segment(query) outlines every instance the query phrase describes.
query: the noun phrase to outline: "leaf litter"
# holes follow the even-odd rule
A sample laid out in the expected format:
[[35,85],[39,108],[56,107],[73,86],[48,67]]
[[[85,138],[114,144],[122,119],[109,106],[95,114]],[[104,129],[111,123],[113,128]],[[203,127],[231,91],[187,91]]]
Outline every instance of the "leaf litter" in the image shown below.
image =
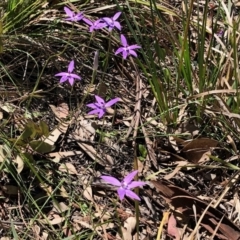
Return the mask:
[[[43,83],[48,110],[41,113],[40,105],[47,105],[39,99],[32,104],[32,110],[39,114],[22,116],[27,111],[21,102],[23,98],[7,100],[1,107],[1,121],[11,120],[16,130],[11,138],[18,148],[12,151],[5,144],[1,145],[1,161],[4,170],[1,174],[2,182],[0,186],[5,206],[1,206],[1,219],[8,224],[27,221],[21,217],[20,211],[27,215],[28,211],[23,205],[20,210],[19,202],[25,193],[16,180],[8,175],[8,166],[12,167],[19,177],[23,177],[35,199],[42,198],[44,211],[38,212],[40,216],[35,222],[35,231],[40,239],[45,239],[59,228],[63,228],[64,236],[68,237],[87,229],[95,234],[95,239],[132,239],[137,238],[136,230],[139,226],[139,239],[156,238],[158,225],[164,217],[164,212],[169,211],[169,218],[164,221],[161,234],[167,239],[170,235],[176,239],[199,236],[203,239],[238,239],[240,235],[239,226],[239,199],[237,191],[238,178],[234,181],[227,181],[233,177],[233,170],[223,168],[217,157],[237,165],[238,157],[238,140],[231,132],[226,130],[225,125],[233,125],[238,135],[238,114],[232,112],[223,104],[226,100],[224,94],[237,93],[234,89],[201,93],[196,93],[190,100],[211,96],[215,99],[215,103],[203,109],[207,129],[203,129],[196,121],[191,121],[190,103],[182,99],[183,103],[179,109],[177,120],[177,127],[169,126],[162,120],[156,107],[156,100],[149,92],[148,81],[137,68],[134,62],[129,61],[126,68],[120,62],[106,74],[105,83],[116,94],[122,92],[117,111],[111,109],[110,113],[103,121],[83,114],[86,110],[77,99],[82,99],[81,91],[87,93],[85,84],[91,82],[87,75],[89,70],[85,65],[82,70],[84,84],[76,83],[76,89],[56,86],[58,93],[48,97],[47,91],[53,83],[47,81]],[[139,210],[140,218],[137,224],[134,202],[129,199],[119,202],[113,202],[117,197],[115,189],[100,180],[100,174],[114,175],[120,179],[132,170],[133,158],[137,159],[140,178],[152,176],[156,180],[150,180],[149,186],[140,189],[141,203]],[[33,165],[36,172],[41,172],[38,177],[46,180],[48,184],[40,184],[28,171]],[[226,14],[229,26],[233,22],[226,5],[221,1],[222,8]],[[56,40],[43,39],[47,50],[51,48],[52,44],[60,45]],[[145,157],[136,149],[140,144],[145,146],[147,153]],[[57,59],[59,65],[68,60],[68,56],[64,54]],[[174,15],[168,10],[170,22],[177,16],[178,8],[174,8]],[[46,13],[45,19],[42,15],[39,20],[42,25],[54,18],[49,18]],[[120,77],[119,86],[112,82],[117,72]],[[90,93],[89,102],[96,93],[96,86],[89,86],[93,89]],[[26,161],[22,154],[31,154],[30,163]],[[165,3],[161,3],[157,7],[166,13]],[[17,209],[18,214],[11,214],[11,204]],[[63,199],[53,202],[55,192]],[[220,139],[224,134],[228,140],[227,144]],[[221,85],[226,84],[227,78],[222,76]],[[104,6],[98,10],[110,9],[115,6]],[[59,70],[54,66],[50,66],[49,72]],[[39,52],[32,50],[38,62]],[[224,116],[225,123],[215,119]],[[81,25],[73,24],[79,30],[84,29]],[[81,60],[81,54],[75,53],[77,58]],[[49,132],[44,126],[43,120],[49,128]],[[91,51],[85,46],[82,51]],[[233,152],[226,150],[231,145]],[[225,185],[225,182],[232,182],[232,185]],[[212,125],[206,121],[213,119]],[[213,179],[207,179],[211,175],[215,175]],[[43,192],[36,195],[40,188]],[[72,215],[63,215],[69,211]],[[70,231],[65,225],[71,225]],[[212,34],[209,24],[208,32]],[[76,100],[69,99],[74,95]],[[217,131],[224,132],[219,136]],[[218,42],[224,44],[219,37]],[[68,46],[69,52],[74,51]],[[176,6],[181,1],[175,1]],[[196,30],[193,26],[192,34]],[[183,8],[188,8],[183,3]],[[215,199],[215,204],[210,200]],[[131,89],[127,95],[127,89]],[[223,94],[220,98],[217,94]],[[9,60],[8,54],[5,59]],[[222,193],[222,197],[217,197]]]

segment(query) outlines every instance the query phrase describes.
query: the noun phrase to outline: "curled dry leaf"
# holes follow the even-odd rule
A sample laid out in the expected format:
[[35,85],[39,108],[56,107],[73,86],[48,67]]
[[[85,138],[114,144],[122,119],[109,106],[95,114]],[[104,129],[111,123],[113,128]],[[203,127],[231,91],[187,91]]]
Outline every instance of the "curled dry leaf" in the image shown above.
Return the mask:
[[125,239],[129,240],[134,238],[133,237],[132,234],[136,226],[136,218],[134,217],[129,217],[129,219],[128,217],[124,223],[124,225],[125,226],[121,227],[122,234],[123,234],[122,238],[117,234],[118,238],[120,239]]
[[198,138],[190,141],[191,142],[187,141],[183,143],[184,146],[181,152],[184,158],[185,158],[189,161],[194,163],[198,163],[201,159],[202,162],[203,158],[205,161],[209,159],[206,155],[203,155],[207,152],[212,148],[216,147],[218,145],[218,141],[214,140],[215,139],[203,138]]
[[49,105],[51,109],[56,117],[56,118],[59,122],[60,119],[64,119],[68,116],[69,112],[69,108],[67,104],[66,103],[62,103],[60,104],[56,107],[53,105]]
[[95,129],[92,124],[93,123],[89,121],[84,119],[81,119],[78,123],[78,128],[76,128],[75,133],[74,135],[77,136],[83,140],[92,141],[94,140],[96,130]]
[[41,223],[51,225],[56,225],[61,223],[65,221],[65,217],[60,217],[60,216],[55,214],[53,219],[52,220],[44,219],[39,220]]
[[60,171],[62,172],[66,172],[73,175],[75,174],[76,176],[78,173],[76,169],[73,165],[72,163],[64,163],[66,164],[61,164],[59,168]]
[[173,214],[172,213],[168,220],[168,225],[167,230],[168,234],[175,237],[175,240],[180,240],[180,236],[179,232],[177,228],[177,222]]
[[44,231],[43,230],[41,240],[48,240],[48,233]]
[[63,186],[61,186],[60,191],[60,195],[65,198],[68,198],[69,196],[66,190]]
[[68,127],[70,123],[70,121],[64,121],[66,122],[61,122],[58,126],[58,127],[53,130],[49,135],[49,136],[43,139],[44,142],[48,144],[53,146],[58,139],[61,134],[65,134],[67,131]]
[[36,235],[39,235],[41,231],[40,227],[39,226],[35,224],[32,228]]
[[83,156],[83,152],[81,151],[70,151],[66,152],[57,152],[49,153],[49,157],[53,158],[50,160],[56,163],[60,162],[61,159],[67,157],[72,156],[79,155],[79,157]]
[[17,168],[16,168],[18,173],[21,173],[22,169],[23,171],[24,165],[22,158],[18,155],[17,156],[13,161],[14,162],[17,164]]
[[60,203],[54,202],[53,204],[56,212],[60,213],[58,214],[64,213],[64,212],[69,210],[69,206],[68,206],[63,202],[58,202]]
[[92,202],[93,202],[92,194],[92,190],[91,186],[86,186],[83,192],[83,196],[88,200]]
[[223,213],[209,205],[203,201],[187,192],[187,191],[170,183],[170,182],[163,180],[159,181],[150,181],[155,186],[156,190],[160,192],[162,197],[177,211],[185,217],[194,219],[195,216],[193,210],[192,206],[195,205],[196,207],[196,211],[198,220],[204,212],[204,216],[201,221],[200,225],[212,234],[215,232],[217,226],[219,222],[220,224],[215,235],[221,239],[236,240],[240,239],[240,228],[223,214]]

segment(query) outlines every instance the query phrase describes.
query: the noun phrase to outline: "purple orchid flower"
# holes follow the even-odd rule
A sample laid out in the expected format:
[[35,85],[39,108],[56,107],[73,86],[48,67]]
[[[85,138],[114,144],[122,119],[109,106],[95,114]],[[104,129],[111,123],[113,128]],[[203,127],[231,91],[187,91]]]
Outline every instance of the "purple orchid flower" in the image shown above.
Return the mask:
[[106,23],[109,28],[109,31],[113,31],[111,30],[115,27],[119,30],[121,30],[121,26],[119,22],[117,21],[116,21],[119,17],[121,14],[121,12],[117,12],[112,18],[106,17],[103,18],[103,19]]
[[103,20],[101,19],[97,20],[93,22],[90,20],[86,18],[81,19],[90,26],[89,31],[92,32],[94,30],[101,29],[107,26],[107,23],[103,22]]
[[71,10],[67,7],[64,7],[64,10],[66,14],[66,15],[69,17],[64,20],[73,21],[79,21],[83,19],[83,17],[84,17],[82,12],[80,12],[76,14]]
[[108,183],[114,186],[116,186],[118,187],[117,191],[120,199],[122,201],[126,194],[126,196],[134,200],[139,200],[140,202],[140,199],[137,194],[132,191],[131,189],[142,186],[143,186],[147,183],[140,181],[133,181],[133,179],[138,172],[138,170],[137,170],[128,174],[121,182],[117,179],[113,177],[109,176],[101,176],[102,179]]
[[221,38],[221,36],[222,38],[224,34],[224,30],[222,29],[220,29],[217,34],[217,36]]
[[128,55],[132,55],[136,57],[137,57],[137,53],[133,50],[136,49],[142,48],[140,46],[135,44],[136,45],[131,45],[129,46],[125,37],[122,33],[121,36],[121,43],[123,47],[118,48],[116,52],[115,51],[115,55],[116,55],[122,52],[123,58],[126,59]]
[[68,68],[68,72],[61,72],[55,75],[56,76],[61,76],[60,83],[62,83],[68,80],[71,86],[74,84],[74,80],[76,79],[81,80],[81,77],[77,75],[72,73],[74,69],[74,60],[73,60],[69,63]]
[[106,112],[106,108],[110,107],[120,100],[120,98],[115,98],[107,102],[106,102],[99,96],[95,95],[95,98],[97,102],[96,103],[92,103],[85,105],[93,109],[95,110],[93,110],[88,113],[89,115],[94,114],[98,114],[99,119],[100,118],[104,117],[103,116]]

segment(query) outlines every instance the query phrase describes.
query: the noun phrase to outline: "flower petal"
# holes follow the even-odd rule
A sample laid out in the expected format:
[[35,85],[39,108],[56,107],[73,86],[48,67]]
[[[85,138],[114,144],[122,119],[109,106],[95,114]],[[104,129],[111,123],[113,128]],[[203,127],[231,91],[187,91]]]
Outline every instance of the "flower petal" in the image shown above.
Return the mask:
[[129,46],[128,45],[126,38],[122,33],[120,39],[121,37],[121,44],[125,47]]
[[124,48],[124,51],[122,53],[124,59],[126,59],[128,55],[128,53]]
[[99,111],[98,115],[99,119],[103,117],[103,115],[107,112],[103,109],[98,109]]
[[138,172],[138,170],[136,170],[130,173],[124,178],[122,182],[123,182],[127,185],[130,184],[130,183]]
[[100,96],[96,95],[95,94],[95,98],[97,102],[100,106],[104,106],[105,104],[104,98],[103,100]]
[[116,50],[115,55],[119,54],[121,52],[125,50],[123,49],[125,48],[121,47]]
[[83,17],[84,17],[82,12],[79,12],[75,17],[76,21],[79,21],[83,19]]
[[95,27],[95,29],[101,29],[107,26],[107,23],[103,23],[102,22],[98,23]]
[[121,26],[119,22],[115,21],[114,24],[115,27],[119,30],[121,30]]
[[129,50],[129,54],[134,56],[137,57],[137,53],[133,50]]
[[97,109],[99,108],[95,109],[87,113],[89,115],[98,115],[99,113],[99,109]]
[[121,14],[123,12],[117,12],[113,17],[112,19],[115,20],[117,20]]
[[103,17],[105,18],[101,18],[109,25],[112,24],[112,19],[108,17]]
[[123,199],[126,193],[126,190],[120,187],[117,191],[119,196],[120,200],[124,200]]
[[134,45],[132,45],[128,47],[129,50],[138,49],[140,49],[142,47],[136,44]]
[[118,102],[120,99],[121,98],[115,98],[111,100],[106,103],[105,102],[105,106],[106,108],[111,106]]
[[120,187],[121,186],[121,182],[117,179],[113,177],[109,176],[101,176],[102,179],[108,183],[112,185]]
[[127,196],[132,199],[137,200],[141,201],[139,200],[141,200],[137,194],[130,190],[125,190],[125,192],[126,196]]
[[81,80],[81,77],[75,74],[71,74],[73,73],[69,74],[70,77]]
[[64,72],[60,72],[60,73],[53,75],[56,76],[68,76],[68,73]]
[[109,26],[108,30],[109,30],[110,33],[112,31],[114,27],[113,26]]
[[146,183],[142,181],[133,181],[128,185],[128,189],[130,189],[143,186],[147,184]]
[[86,106],[94,109],[99,108],[95,103],[89,103],[91,104],[86,104]]
[[67,16],[69,16],[71,19],[74,15],[74,12],[69,9],[68,7],[64,7],[64,10]]
[[91,26],[93,25],[93,22],[90,20],[86,18],[82,18],[82,20],[86,23]]
[[69,64],[68,68],[68,72],[71,73],[73,71],[74,67],[74,60],[72,60]]
[[60,83],[66,82],[65,81],[69,78],[66,76],[62,76],[61,80],[60,78]]
[[70,17],[65,19],[67,21],[75,21],[74,18],[75,17]]
[[71,86],[73,86],[74,82],[74,78],[73,77],[69,77],[68,80]]

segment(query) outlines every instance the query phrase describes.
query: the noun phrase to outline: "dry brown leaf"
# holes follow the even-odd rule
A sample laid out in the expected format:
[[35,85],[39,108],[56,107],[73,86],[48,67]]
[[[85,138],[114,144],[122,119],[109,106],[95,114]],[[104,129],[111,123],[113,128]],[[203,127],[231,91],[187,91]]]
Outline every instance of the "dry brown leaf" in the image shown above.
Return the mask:
[[176,141],[176,138],[175,137],[170,135],[169,138],[169,143],[173,149],[177,152],[179,151],[179,146]]
[[216,147],[218,145],[218,141],[213,139],[205,138],[198,138],[194,139],[190,141],[186,141],[181,144],[184,145],[183,149],[181,151],[185,152],[186,151],[194,149],[205,149],[205,150],[210,148],[212,147]]
[[56,129],[53,130],[49,135],[49,136],[43,139],[44,142],[50,144],[50,145],[54,145],[58,139],[61,134],[65,134],[67,131],[68,127],[70,123],[70,121],[64,121],[66,122],[61,122]]
[[92,202],[93,202],[92,194],[92,190],[91,186],[87,186],[84,190],[83,192],[83,196],[88,200]]
[[17,168],[16,169],[18,173],[22,173],[20,172],[22,171],[24,167],[24,163],[22,159],[18,154],[17,157],[12,161],[15,162],[17,164]]
[[41,223],[51,225],[56,225],[61,223],[65,221],[65,217],[61,217],[58,215],[54,214],[54,218],[51,220],[43,219],[39,220]]
[[64,234],[64,235],[68,237],[73,236],[74,233],[73,233],[71,229],[72,227],[73,226],[69,227],[65,227],[62,229]]
[[8,113],[14,113],[14,111],[19,107],[17,107],[13,104],[5,102],[3,105],[1,103],[0,107],[2,110]]
[[173,214],[172,213],[168,220],[168,224],[167,229],[168,234],[175,237],[175,240],[180,240],[180,236],[179,232],[177,228],[177,222]]
[[0,162],[4,162],[2,161],[6,160],[6,156],[7,154],[6,150],[7,146],[5,145],[0,145]]
[[44,231],[43,230],[41,240],[48,240],[48,233]]
[[161,122],[157,122],[154,118],[150,117],[146,119],[146,123],[147,122],[155,127],[156,127],[162,130],[163,131],[167,131],[167,126],[165,125]]
[[63,202],[59,202],[58,205],[55,201],[53,204],[56,212],[60,213],[64,213],[64,212],[69,210],[69,206],[68,206]]
[[80,155],[79,157],[83,156],[83,152],[81,151],[68,151],[66,152],[56,152],[50,153],[48,154],[50,158],[53,158],[50,160],[54,162],[57,163],[63,158],[71,156]]
[[49,196],[53,191],[52,186],[48,185],[47,184],[42,182],[42,183],[39,184],[39,185]]
[[36,235],[39,235],[41,230],[39,226],[35,224],[32,228]]
[[189,122],[191,121],[185,121],[187,122],[182,122],[179,126],[179,127],[175,133],[176,134],[181,134],[185,133],[184,134],[188,133],[191,137],[197,136],[199,133],[199,128],[196,124]]
[[181,162],[177,162],[177,165],[174,170],[170,173],[164,176],[165,181],[166,180],[169,180],[173,177],[180,171],[182,167],[188,164],[188,162],[186,161],[179,161]]
[[101,219],[103,219],[105,221],[109,220],[111,218],[111,214],[110,212],[106,212],[106,210],[103,206],[102,208],[98,207],[94,213],[94,216],[97,217],[101,217]]
[[10,185],[4,185],[6,186],[2,186],[2,190],[7,194],[12,195],[17,195],[20,189],[16,186]]
[[61,186],[60,191],[60,195],[65,198],[68,198],[69,196],[66,190],[63,186]]
[[78,223],[85,228],[87,228],[93,230],[93,226],[88,223],[89,221],[90,220],[83,218],[85,217],[75,216],[77,217],[73,217],[73,222]]
[[136,226],[136,217],[129,217],[129,219],[128,217],[124,223],[124,225],[125,226],[121,227],[121,231],[123,235],[123,237],[121,238],[118,233],[117,236],[120,239],[128,240],[132,240],[133,239],[133,235],[132,234]]
[[103,166],[110,165],[110,166],[114,165],[114,159],[110,156],[106,154],[105,153],[105,157],[100,155],[101,154],[98,154],[96,150],[90,145],[85,143],[79,142],[76,143],[90,156],[93,160],[97,162]]
[[166,201],[172,205],[174,209],[180,213],[182,213],[185,218],[195,218],[192,206],[195,204],[198,220],[205,210],[206,212],[200,224],[202,226],[212,234],[214,233],[217,224],[222,220],[217,231],[216,236],[223,239],[234,240],[238,240],[240,237],[240,231],[239,227],[230,220],[222,213],[218,210],[214,208],[203,201],[192,195],[186,191],[164,180],[160,181],[151,181],[151,182],[161,194],[161,196],[165,198]]
[[91,121],[79,118],[81,119],[79,120],[78,121],[78,126],[75,131],[74,134],[76,136],[78,136],[78,138],[86,141],[93,141],[95,136],[96,131]]
[[76,169],[73,165],[72,163],[64,163],[66,164],[61,164],[59,168],[60,171],[62,172],[66,172],[73,175],[76,174],[74,175],[78,175],[78,173]]
[[215,147],[218,145],[218,141],[212,139],[206,138],[198,138],[189,142],[189,141],[184,142],[183,144],[184,146],[182,150],[181,149],[181,153],[185,159],[186,158],[189,161],[193,163],[198,163],[199,161],[204,159],[204,161],[208,160],[208,156],[206,154],[210,149]]
[[158,165],[155,152],[153,148],[153,143],[148,136],[148,134],[141,119],[140,118],[141,125],[145,140],[146,144],[147,152],[147,158],[146,160],[152,163],[155,168],[158,169]]
[[79,125],[72,136],[76,141],[77,139],[77,143],[85,153],[86,153],[95,161],[96,161],[103,166],[107,165],[112,165],[115,163],[114,162],[113,158],[109,155],[105,154],[100,150],[100,152],[97,152],[93,146],[91,146],[93,145],[85,142],[87,141],[93,142],[95,134],[95,128],[92,126],[93,124],[87,120],[84,119],[83,120],[81,116],[79,120]]
[[200,160],[203,159],[206,161],[210,158],[205,154],[210,152],[208,150],[207,153],[205,149],[193,149],[191,150],[190,150],[182,152],[182,154],[184,157],[185,158],[190,162],[195,164],[199,163]]
[[68,103],[62,103],[57,106],[57,107],[53,105],[49,105],[51,109],[56,117],[56,118],[59,122],[60,119],[64,119],[68,116],[69,112],[69,108],[67,104]]

